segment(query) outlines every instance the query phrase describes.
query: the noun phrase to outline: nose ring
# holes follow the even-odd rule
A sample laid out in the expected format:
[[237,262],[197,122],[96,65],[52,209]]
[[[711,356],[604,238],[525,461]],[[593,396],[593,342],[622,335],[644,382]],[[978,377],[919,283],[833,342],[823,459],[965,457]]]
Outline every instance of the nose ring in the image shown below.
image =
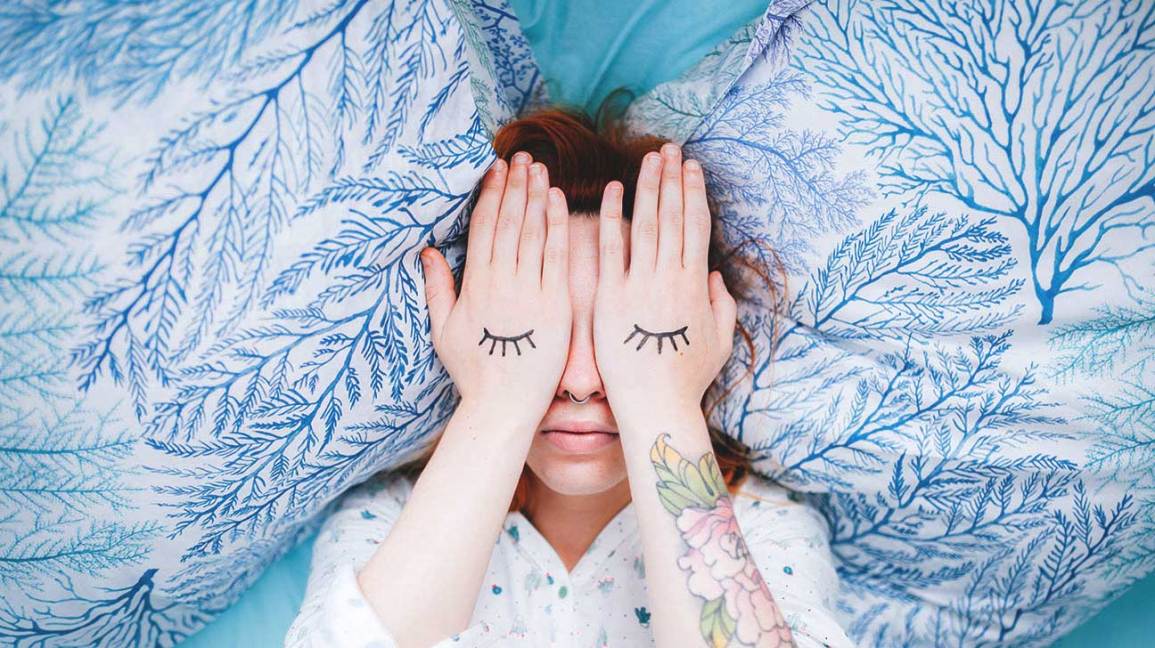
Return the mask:
[[584,399],[579,400],[575,398],[573,393],[566,390],[569,395],[569,399],[574,403],[581,404],[587,403],[591,395],[587,395]]

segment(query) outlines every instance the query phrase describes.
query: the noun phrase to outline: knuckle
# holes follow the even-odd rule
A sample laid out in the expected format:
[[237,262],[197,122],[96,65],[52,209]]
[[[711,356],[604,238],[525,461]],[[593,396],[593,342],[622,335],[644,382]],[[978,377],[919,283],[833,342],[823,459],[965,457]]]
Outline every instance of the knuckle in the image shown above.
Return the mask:
[[657,221],[653,220],[645,220],[636,224],[638,235],[644,237],[655,237],[658,235],[659,227]]
[[489,173],[485,179],[483,190],[487,191],[500,193],[507,182],[505,174],[499,173]]
[[507,233],[513,230],[516,225],[518,225],[517,221],[510,216],[504,214],[497,219],[496,227],[498,231]]
[[553,263],[560,262],[564,257],[564,251],[558,246],[548,246],[544,252],[544,257],[546,261]]
[[491,210],[483,208],[473,210],[471,214],[469,226],[472,227],[480,225],[486,225],[494,219],[495,215]]

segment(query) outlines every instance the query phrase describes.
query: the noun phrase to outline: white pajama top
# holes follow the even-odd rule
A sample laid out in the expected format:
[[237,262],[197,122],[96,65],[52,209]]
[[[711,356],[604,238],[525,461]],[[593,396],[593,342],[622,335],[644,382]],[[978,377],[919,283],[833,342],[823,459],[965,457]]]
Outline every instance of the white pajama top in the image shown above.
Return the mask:
[[[550,544],[520,511],[508,514],[498,539],[468,628],[438,643],[435,648],[494,646],[557,646],[586,648],[653,646],[639,524],[631,501],[603,529],[570,573]],[[413,487],[405,476],[377,477],[347,493],[337,511],[325,522],[315,542],[312,568],[303,605],[286,638],[286,648],[395,648],[394,639],[361,592],[355,576],[389,532]],[[789,498],[786,489],[751,475],[733,498],[734,514],[755,563],[789,625],[798,646],[852,646],[831,610],[839,585],[828,543],[829,532],[825,520],[812,508]]]

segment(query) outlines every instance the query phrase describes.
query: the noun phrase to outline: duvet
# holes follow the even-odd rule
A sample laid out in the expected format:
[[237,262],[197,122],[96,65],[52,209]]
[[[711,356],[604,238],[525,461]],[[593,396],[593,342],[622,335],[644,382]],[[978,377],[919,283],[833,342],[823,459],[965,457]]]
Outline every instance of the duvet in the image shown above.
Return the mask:
[[[473,187],[494,156],[488,137],[501,122],[550,100],[510,7],[480,0],[162,0],[148,3],[77,0],[53,5],[23,4],[0,11],[0,370],[0,646],[172,646],[228,606],[269,564],[309,533],[343,490],[423,449],[452,411],[457,397],[429,342],[417,252],[436,244],[460,271]],[[754,374],[744,379],[743,345],[723,376],[737,384],[713,422],[755,448],[758,471],[804,494],[827,517],[844,590],[839,609],[849,633],[862,645],[1044,645],[1084,620],[1155,566],[1155,177],[1155,4],[1139,2],[889,0],[884,2],[778,0],[684,75],[636,99],[627,115],[631,128],[676,140],[705,165],[723,233],[731,243],[771,248],[786,274],[782,300],[743,302],[740,316],[757,343]]]

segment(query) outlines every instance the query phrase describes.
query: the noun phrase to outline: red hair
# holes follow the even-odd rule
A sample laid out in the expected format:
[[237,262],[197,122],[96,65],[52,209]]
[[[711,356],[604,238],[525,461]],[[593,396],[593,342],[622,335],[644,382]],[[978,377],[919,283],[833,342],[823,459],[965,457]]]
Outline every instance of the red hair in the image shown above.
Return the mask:
[[[650,151],[658,151],[667,140],[652,136],[627,137],[620,122],[608,122],[600,127],[581,110],[567,107],[551,107],[506,123],[494,135],[493,146],[497,155],[508,162],[517,151],[525,151],[547,167],[550,184],[565,192],[568,206],[573,213],[599,213],[603,189],[609,181],[618,180],[624,185],[623,218],[631,218],[638,172],[643,157]],[[743,267],[754,271],[773,296],[777,297],[776,284],[767,269],[750,259],[732,258],[737,249],[722,252],[720,228],[713,226],[709,257],[710,270],[722,271],[728,290],[739,300],[747,296],[747,278],[738,271]],[[712,445],[721,472],[731,493],[736,493],[751,469],[750,449],[740,441],[713,427],[709,427]],[[717,383],[703,396],[702,408],[707,418],[715,406],[754,369],[756,352],[752,339],[739,320],[737,328],[745,343],[749,358],[747,373],[719,395],[711,399],[711,394],[717,390]],[[531,468],[525,465],[509,507],[510,512],[524,508],[528,501],[528,474]],[[396,469],[413,476],[420,472],[436,447],[440,437],[419,457]],[[763,251],[761,258],[777,259],[772,252]],[[779,263],[773,274],[783,276]]]
[[624,218],[632,216],[636,183],[642,158],[650,151],[658,151],[667,140],[651,136],[628,138],[617,128],[598,133],[592,120],[580,112],[558,108],[551,108],[507,123],[494,135],[493,146],[497,155],[508,162],[517,151],[525,151],[531,154],[534,161],[543,163],[547,168],[551,185],[562,189],[572,213],[598,213],[604,189],[610,181],[617,180],[624,185],[623,204]]

